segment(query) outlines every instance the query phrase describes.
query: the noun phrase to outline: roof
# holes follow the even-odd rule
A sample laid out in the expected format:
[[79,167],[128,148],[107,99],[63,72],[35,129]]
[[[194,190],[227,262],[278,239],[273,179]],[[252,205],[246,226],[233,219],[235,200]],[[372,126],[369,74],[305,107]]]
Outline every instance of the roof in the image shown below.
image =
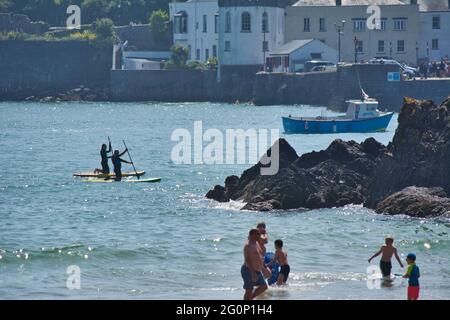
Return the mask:
[[[448,1],[444,0],[418,0],[420,11],[444,11],[449,10],[449,5]],[[411,1],[409,0],[401,0],[404,1]]]
[[270,52],[271,55],[287,55],[302,47],[303,47],[308,44],[315,40],[316,39],[308,39],[304,40],[293,40],[283,45],[275,50]]
[[[402,5],[407,4],[399,0],[342,0],[342,6],[348,6],[369,5]],[[336,0],[299,0],[292,6],[336,6]],[[405,1],[411,1],[407,0]]]

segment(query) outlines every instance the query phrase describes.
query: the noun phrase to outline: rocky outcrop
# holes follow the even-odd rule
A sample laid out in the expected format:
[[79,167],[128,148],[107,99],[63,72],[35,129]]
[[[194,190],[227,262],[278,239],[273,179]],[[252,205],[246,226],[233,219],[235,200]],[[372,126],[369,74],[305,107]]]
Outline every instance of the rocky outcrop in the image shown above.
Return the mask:
[[438,187],[433,188],[413,187],[408,187],[389,196],[377,204],[375,212],[393,215],[402,214],[406,214],[410,216],[419,217],[439,216],[440,215],[450,213],[450,200],[444,190]]
[[76,101],[107,101],[109,97],[108,89],[102,88],[97,88],[93,89],[83,86],[81,86],[65,92],[60,93],[55,95],[49,94],[48,95],[44,93],[39,96],[30,96],[25,99],[25,101],[48,102]]
[[450,192],[450,98],[438,106],[431,101],[420,101],[406,98],[398,119],[398,126],[392,142],[389,146],[389,153],[384,154],[378,163],[369,189],[370,191],[366,205],[371,208],[375,208],[378,203],[391,194],[409,186],[428,187],[441,187],[448,195]]
[[[241,177],[231,176],[226,179],[225,187],[217,186],[206,194],[207,198],[214,199],[218,201],[241,200],[247,203],[243,209],[265,211],[276,209],[287,209],[302,208],[311,209],[341,206],[352,203],[363,203],[366,199],[367,190],[372,172],[376,163],[376,159],[388,149],[371,137],[361,144],[351,141],[335,140],[326,150],[304,154],[300,158],[284,138],[277,141],[280,155],[279,170],[276,175],[261,175],[261,163],[257,164],[244,172]],[[270,148],[268,154],[272,153]]]
[[450,192],[450,97],[438,106],[430,101],[421,101],[405,98],[399,118],[399,124],[392,142],[386,147],[372,138],[360,143],[349,141],[336,140],[325,150],[305,154],[299,157],[285,139],[278,140],[280,155],[280,168],[277,174],[270,176],[261,175],[260,170],[263,164],[259,163],[244,172],[241,177],[233,176],[227,178],[224,186],[215,186],[206,196],[217,201],[241,200],[247,203],[242,209],[265,211],[279,209],[314,209],[364,203],[367,207],[375,209],[378,213],[403,214],[419,217],[440,215],[449,211],[450,199],[446,197]]

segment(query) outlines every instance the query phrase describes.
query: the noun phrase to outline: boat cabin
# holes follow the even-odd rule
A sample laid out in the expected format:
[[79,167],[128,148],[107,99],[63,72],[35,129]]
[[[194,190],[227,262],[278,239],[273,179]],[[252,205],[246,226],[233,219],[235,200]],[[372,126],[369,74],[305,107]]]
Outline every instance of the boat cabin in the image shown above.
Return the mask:
[[378,103],[375,99],[369,99],[365,100],[351,100],[347,101],[348,105],[346,114],[346,118],[351,119],[361,119],[377,117],[379,116]]

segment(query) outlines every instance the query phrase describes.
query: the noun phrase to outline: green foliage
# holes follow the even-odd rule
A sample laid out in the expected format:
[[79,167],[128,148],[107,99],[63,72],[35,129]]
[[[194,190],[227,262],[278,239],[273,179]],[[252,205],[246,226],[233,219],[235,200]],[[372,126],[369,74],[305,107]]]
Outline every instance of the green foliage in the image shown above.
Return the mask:
[[167,12],[163,10],[155,10],[157,11],[153,11],[149,19],[150,29],[154,37],[159,40],[164,38],[165,35],[167,30],[167,24],[169,20],[169,16]]
[[205,63],[200,61],[198,61],[192,60],[194,61],[189,61],[186,66],[189,69],[202,70],[206,70],[207,68]]
[[65,26],[67,17],[66,10],[68,6],[72,4],[80,6],[81,10],[81,18],[82,24],[88,24],[93,23],[96,19],[109,17],[116,25],[127,25],[131,22],[140,23],[148,23],[152,12],[160,9],[164,10],[168,10],[168,3],[174,0],[23,0],[19,1],[7,0],[0,0],[0,12],[8,12],[27,14],[33,21],[45,21],[51,26]]
[[102,46],[103,45],[112,45],[116,40],[116,36],[114,30],[114,25],[112,20],[108,18],[101,18],[103,19],[98,19],[93,23],[91,27],[91,31],[95,36],[94,40],[94,44]]
[[26,40],[28,35],[24,33],[20,32],[10,31],[12,32],[4,32],[0,33],[0,41],[15,40]]
[[207,61],[206,63],[206,67],[210,69],[216,69],[218,65],[218,58],[216,57],[210,57]]
[[184,68],[186,67],[186,63],[188,59],[189,53],[188,49],[180,45],[176,44],[171,47],[171,60],[175,68]]
[[70,39],[73,40],[82,40],[95,41],[97,37],[97,35],[91,31],[87,30],[85,30],[81,32],[77,32],[70,34]]

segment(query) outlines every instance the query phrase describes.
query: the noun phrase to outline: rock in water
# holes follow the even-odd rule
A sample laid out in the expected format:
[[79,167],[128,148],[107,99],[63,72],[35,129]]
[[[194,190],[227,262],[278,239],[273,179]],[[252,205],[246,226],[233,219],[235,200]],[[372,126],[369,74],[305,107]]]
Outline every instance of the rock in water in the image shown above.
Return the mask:
[[[226,178],[225,187],[217,186],[205,196],[218,201],[241,200],[247,203],[242,209],[264,211],[276,209],[292,209],[305,208],[310,209],[341,206],[352,203],[362,203],[366,200],[367,188],[369,184],[369,178],[375,165],[377,157],[386,151],[386,147],[371,138],[360,144],[353,141],[345,142],[339,139],[334,141],[326,150],[306,154],[299,157],[294,150],[285,139],[278,140],[279,148],[279,172],[274,175],[261,175],[260,170],[262,166],[260,162],[244,172],[240,178],[233,176]],[[267,151],[270,156],[272,148]]]
[[369,190],[368,200],[365,205],[374,209],[379,202],[391,194],[409,186],[430,187],[441,187],[449,195],[450,193],[450,98],[446,100],[439,106],[430,101],[421,101],[405,98],[398,120],[399,124],[392,142],[389,147],[389,151],[380,160],[374,173]]
[[438,187],[434,188],[408,187],[389,196],[377,204],[376,208],[376,212],[380,213],[384,213],[392,215],[403,214],[416,217],[421,217],[438,216],[443,214],[450,213],[450,200],[443,189]]

